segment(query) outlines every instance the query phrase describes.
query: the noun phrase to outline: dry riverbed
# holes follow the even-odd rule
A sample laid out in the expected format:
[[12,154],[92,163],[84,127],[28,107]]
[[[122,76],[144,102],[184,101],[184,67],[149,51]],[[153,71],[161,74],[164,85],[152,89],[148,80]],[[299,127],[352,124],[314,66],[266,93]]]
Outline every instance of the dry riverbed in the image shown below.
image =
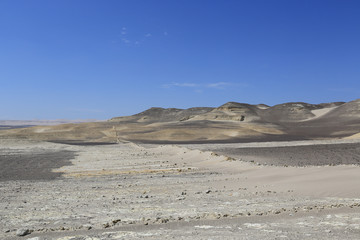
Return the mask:
[[[70,239],[162,239],[166,238],[187,239],[360,239],[360,167],[352,162],[357,159],[353,151],[349,153],[353,160],[350,165],[336,162],[337,166],[281,166],[264,165],[255,161],[241,161],[237,150],[228,154],[221,145],[182,146],[168,145],[138,145],[131,143],[124,143],[109,145],[93,145],[85,146],[20,140],[2,139],[0,143],[0,239]],[[352,141],[348,147],[356,149],[358,142]],[[259,160],[263,159],[265,150],[261,149]],[[338,142],[335,149],[342,149]],[[342,151],[342,158],[346,160],[346,156]],[[300,149],[305,152],[309,147]],[[284,158],[284,149],[280,156]],[[256,156],[256,148],[252,155]]]

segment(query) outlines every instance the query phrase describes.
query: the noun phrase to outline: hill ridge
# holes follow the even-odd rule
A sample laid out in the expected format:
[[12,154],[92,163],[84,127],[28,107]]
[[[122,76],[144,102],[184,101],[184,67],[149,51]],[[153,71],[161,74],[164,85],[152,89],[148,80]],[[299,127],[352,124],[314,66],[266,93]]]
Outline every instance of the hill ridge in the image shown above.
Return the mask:
[[301,102],[284,103],[271,106],[263,104],[252,104],[233,102],[228,102],[218,107],[195,107],[186,109],[154,107],[130,116],[116,117],[103,122],[98,122],[74,124],[65,124],[53,126],[39,126],[19,129],[5,130],[0,130],[0,137],[10,137],[63,142],[121,142],[125,141],[163,143],[181,143],[238,142],[274,141],[320,139],[329,139],[359,136],[360,128],[360,98],[349,102],[339,102],[312,104]]

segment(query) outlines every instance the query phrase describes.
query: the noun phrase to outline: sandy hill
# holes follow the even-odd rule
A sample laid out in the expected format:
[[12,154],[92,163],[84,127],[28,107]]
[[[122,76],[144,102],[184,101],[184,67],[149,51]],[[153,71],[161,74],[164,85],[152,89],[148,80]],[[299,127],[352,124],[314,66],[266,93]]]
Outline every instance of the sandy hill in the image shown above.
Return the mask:
[[193,118],[192,120],[202,120],[223,121],[233,121],[250,122],[254,121],[259,120],[258,112],[259,108],[256,106],[243,103],[229,102],[217,108],[216,108],[209,112],[205,114],[199,115]]
[[329,118],[333,119],[334,122],[339,121],[340,118],[343,121],[357,121],[360,117],[360,99],[358,99],[356,100],[339,105],[326,115],[327,118]]
[[184,121],[189,119],[195,116],[203,114],[213,110],[213,108],[207,107],[198,107],[186,109],[168,108],[169,109],[154,107],[132,116],[122,117],[116,117],[109,120],[111,122],[135,122],[133,121],[140,122],[165,122],[180,121]]
[[314,104],[299,102],[286,103],[273,106],[262,104],[254,105],[243,103],[229,102],[216,108],[200,107],[186,109],[168,108],[151,108],[135,115],[123,117],[116,117],[104,122],[98,122],[74,124],[65,124],[53,126],[39,126],[19,129],[1,130],[0,137],[14,137],[46,140],[50,141],[79,142],[107,142],[130,141],[168,143],[201,142],[239,142],[285,140],[322,139],[340,138],[354,136],[360,132],[360,99],[345,103],[341,102]]

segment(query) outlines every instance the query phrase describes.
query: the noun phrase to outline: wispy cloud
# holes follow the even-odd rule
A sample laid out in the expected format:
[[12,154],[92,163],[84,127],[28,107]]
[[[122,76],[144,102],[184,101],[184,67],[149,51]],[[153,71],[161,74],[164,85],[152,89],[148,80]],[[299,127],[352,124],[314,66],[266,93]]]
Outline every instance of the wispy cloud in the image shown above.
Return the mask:
[[128,44],[130,43],[130,39],[129,41],[127,38],[123,38],[121,39],[123,43]]
[[81,108],[71,108],[67,109],[68,111],[75,112],[91,113],[103,113],[104,111],[105,110],[97,109]]
[[129,32],[127,27],[122,27],[117,35],[117,39],[113,39],[110,43],[117,44],[122,43],[128,46],[139,45],[148,41],[152,38],[159,40],[159,37],[166,38],[164,37],[168,35],[168,32],[160,32],[156,33],[148,32],[143,33],[131,31]]
[[124,26],[121,31],[121,35],[126,35],[127,33],[126,29],[127,30]]
[[182,83],[172,82],[174,83],[164,84],[161,86],[164,88],[179,87],[187,87],[194,88],[192,87],[197,87],[200,85],[193,83]]
[[162,87],[165,88],[181,87],[192,88],[196,88],[197,90],[197,92],[202,91],[205,89],[225,89],[229,87],[245,87],[248,85],[243,83],[222,82],[202,83],[201,84],[197,83],[191,83],[187,82],[183,83],[175,82],[171,82],[173,83],[163,84]]
[[227,86],[233,85],[232,83],[226,82],[216,82],[214,83],[210,83],[206,85],[206,87],[211,88],[223,89]]

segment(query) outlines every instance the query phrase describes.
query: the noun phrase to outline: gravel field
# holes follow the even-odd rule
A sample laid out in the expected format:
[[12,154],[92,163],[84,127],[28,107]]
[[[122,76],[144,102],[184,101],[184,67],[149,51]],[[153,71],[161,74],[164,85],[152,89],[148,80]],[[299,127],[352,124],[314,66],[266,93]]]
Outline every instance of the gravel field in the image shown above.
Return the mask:
[[[86,146],[32,141],[4,139],[0,141],[0,239],[134,239],[277,239],[359,239],[360,233],[360,166],[352,164],[350,157],[357,153],[358,143],[348,143],[329,145],[302,146],[300,155],[313,156],[311,152],[328,151],[332,150],[341,153],[341,166],[315,166],[299,167],[267,166],[230,157],[229,145],[213,144],[197,146],[155,145],[138,145],[131,143],[107,145],[90,145]],[[287,154],[297,152],[296,146],[286,147],[277,147],[271,150],[270,159],[276,158],[275,153],[279,152],[279,159],[286,159]],[[243,149],[262,159],[266,156],[266,148],[252,148],[248,147]],[[327,165],[339,164],[337,158],[331,158],[335,161],[323,163]],[[239,154],[237,147],[234,155]],[[311,163],[318,161],[314,158]]]
[[192,148],[199,148],[206,151],[213,151],[219,154],[223,154],[242,161],[255,162],[262,164],[281,166],[314,166],[333,165],[360,164],[360,142],[348,142],[348,143],[330,144],[296,145],[284,146],[252,146],[248,147],[244,146],[238,147],[234,144],[225,144],[221,148],[221,144],[200,146],[198,145],[193,145]]

